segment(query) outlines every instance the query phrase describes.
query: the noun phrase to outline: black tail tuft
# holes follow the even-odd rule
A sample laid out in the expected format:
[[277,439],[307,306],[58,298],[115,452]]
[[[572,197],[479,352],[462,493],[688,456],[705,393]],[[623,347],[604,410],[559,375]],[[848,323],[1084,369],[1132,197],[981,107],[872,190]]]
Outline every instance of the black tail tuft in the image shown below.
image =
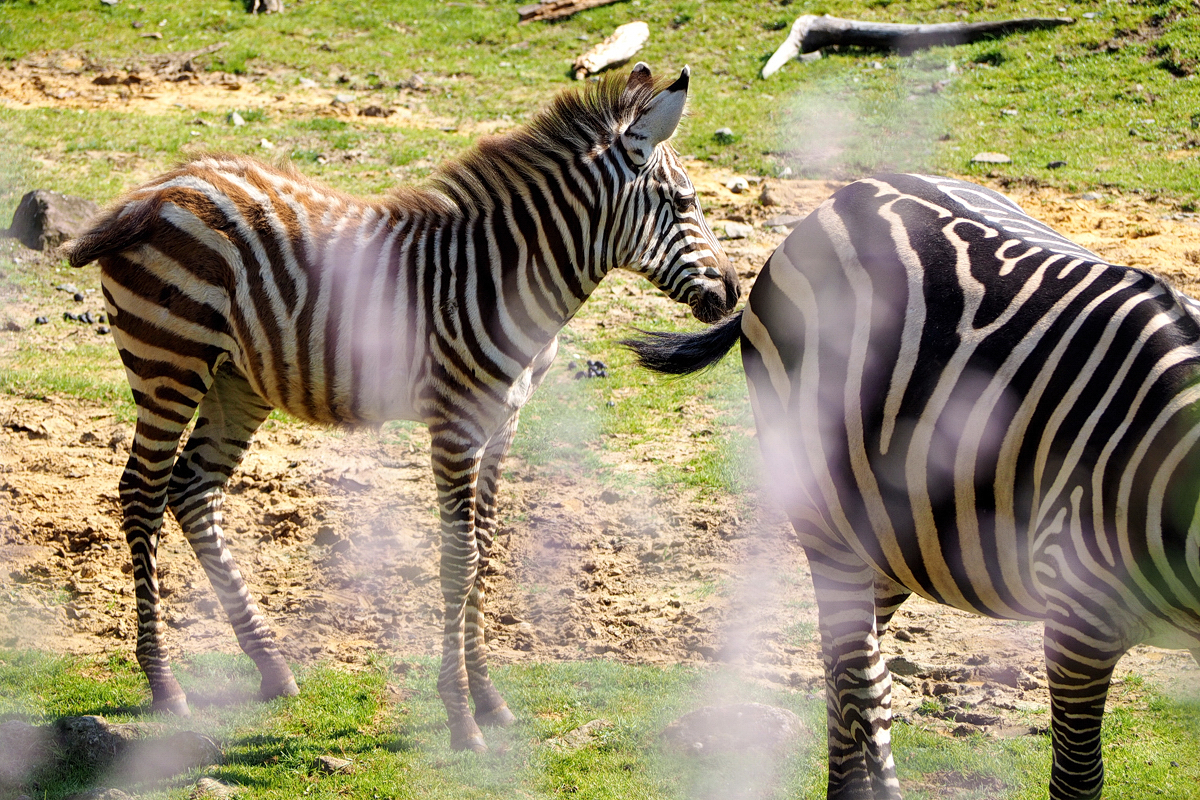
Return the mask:
[[152,232],[152,224],[159,211],[160,201],[150,200],[125,204],[111,211],[85,234],[67,243],[64,247],[64,252],[70,265],[77,268],[84,266],[104,256],[125,251],[141,244],[149,238]]
[[621,344],[635,352],[640,366],[653,371],[674,375],[691,374],[712,366],[722,359],[740,338],[742,311],[704,330],[693,333],[673,333],[642,331],[639,338],[622,340]]

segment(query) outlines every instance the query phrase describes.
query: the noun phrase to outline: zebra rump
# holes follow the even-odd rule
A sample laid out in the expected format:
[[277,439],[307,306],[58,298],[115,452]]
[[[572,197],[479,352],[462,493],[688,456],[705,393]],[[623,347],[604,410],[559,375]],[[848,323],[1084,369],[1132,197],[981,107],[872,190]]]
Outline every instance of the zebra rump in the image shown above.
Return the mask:
[[[781,498],[810,562],[818,605],[828,708],[829,798],[899,798],[890,744],[891,679],[878,643],[895,609],[911,594],[989,617],[1043,621],[1053,749],[1050,798],[1099,798],[1104,778],[1099,732],[1113,667],[1125,651],[1139,642],[1190,650],[1200,662],[1200,372],[1200,309],[1151,273],[1107,263],[1033,219],[1001,194],[960,180],[915,175],[882,175],[843,187],[796,227],[763,267],[736,326],[772,497]],[[631,345],[645,366],[675,375],[695,371],[721,357],[735,338],[733,320],[702,333],[655,335]]]

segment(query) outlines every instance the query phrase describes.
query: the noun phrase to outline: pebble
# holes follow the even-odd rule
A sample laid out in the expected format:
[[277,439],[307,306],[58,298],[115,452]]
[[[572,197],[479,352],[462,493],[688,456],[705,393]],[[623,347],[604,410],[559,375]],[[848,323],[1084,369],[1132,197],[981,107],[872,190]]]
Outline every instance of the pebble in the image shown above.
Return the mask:
[[231,111],[228,118],[229,123],[235,127],[245,126],[246,122],[242,116],[236,111]]
[[83,302],[85,298],[84,293],[77,292],[73,294],[73,298],[75,302]]
[[972,163],[1004,164],[1011,163],[1012,159],[1007,155],[1002,153],[985,151],[976,154],[971,160]]
[[301,88],[310,89],[317,88],[318,85],[317,82],[309,78],[302,77],[298,79],[298,84]]
[[737,194],[741,194],[749,189],[749,182],[744,178],[740,177],[736,177],[725,183],[725,187],[731,192]]
[[803,217],[792,215],[785,214],[778,215],[761,223],[766,228],[777,227],[793,228],[803,221]]
[[714,137],[721,143],[729,143],[733,141],[735,135],[731,128],[727,127],[718,128],[714,133]]
[[727,239],[742,239],[749,238],[753,232],[752,226],[742,223],[727,221],[723,225]]
[[1046,169],[1057,169],[1066,166],[1068,162],[1064,160],[1056,160],[1050,162],[1046,164]]
[[48,324],[49,321],[47,317],[43,316],[38,316],[35,320],[35,325],[41,325]]
[[67,283],[55,286],[56,290],[65,292],[73,295],[78,293],[78,289],[73,284]]
[[340,104],[347,105],[355,100],[354,95],[348,94],[336,94],[332,101],[333,104]]
[[107,335],[111,330],[105,325],[101,325],[97,327],[96,332],[99,335]]
[[1098,201],[1103,199],[1103,195],[1098,193],[1092,192],[1088,192],[1081,195],[1081,199],[1087,201]]
[[345,772],[352,766],[352,762],[348,760],[327,755],[323,755],[316,758],[316,766],[319,771],[329,774],[333,774]]
[[275,146],[272,142],[265,138],[260,139],[260,147],[264,149],[274,149]]

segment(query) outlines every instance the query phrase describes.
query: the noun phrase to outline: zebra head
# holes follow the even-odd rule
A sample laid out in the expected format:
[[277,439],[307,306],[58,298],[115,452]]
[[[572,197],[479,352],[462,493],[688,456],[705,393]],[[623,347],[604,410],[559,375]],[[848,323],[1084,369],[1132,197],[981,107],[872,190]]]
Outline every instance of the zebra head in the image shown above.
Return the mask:
[[[688,304],[697,319],[711,324],[731,312],[741,293],[737,274],[706,222],[694,188],[677,154],[667,141],[674,133],[683,114],[691,71],[685,66],[677,80],[651,98],[619,136],[614,151],[620,154],[629,180],[618,194],[616,214],[619,266],[643,275],[674,300]],[[625,93],[647,93],[653,86],[648,65],[640,63],[632,70]]]

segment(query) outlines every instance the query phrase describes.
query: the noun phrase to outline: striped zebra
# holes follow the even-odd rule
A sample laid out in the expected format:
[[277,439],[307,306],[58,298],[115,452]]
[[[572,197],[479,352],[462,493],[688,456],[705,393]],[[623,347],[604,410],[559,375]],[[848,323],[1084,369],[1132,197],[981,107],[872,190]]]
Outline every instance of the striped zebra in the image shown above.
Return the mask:
[[1107,263],[1027,216],[1007,198],[977,185],[938,177],[887,175],[856,182],[837,192],[801,223],[767,261],[742,312],[699,334],[652,334],[631,344],[646,367],[681,375],[714,363],[739,340],[765,465],[810,561],[818,605],[828,707],[829,798],[898,798],[899,790],[890,749],[891,679],[878,643],[893,613],[911,593],[964,610],[1001,619],[1043,620],[1053,751],[1050,798],[1098,798],[1103,780],[1099,730],[1113,667],[1124,652],[1137,643],[1189,649],[1200,660],[1200,336],[1200,307],[1148,272]]
[[[296,683],[223,540],[222,489],[272,407],[314,423],[358,426],[405,418],[429,425],[442,535],[440,580],[445,606],[443,659],[438,683],[455,749],[486,750],[479,724],[510,724],[514,718],[488,676],[484,643],[484,572],[496,524],[497,481],[522,408],[556,356],[558,333],[608,272],[620,267],[639,273],[706,322],[727,314],[740,295],[736,275],[703,218],[694,189],[669,143],[684,110],[690,77],[687,67],[671,85],[656,84],[646,64],[638,64],[626,78],[610,77],[581,91],[563,93],[522,130],[482,140],[471,152],[437,169],[426,188],[402,188],[379,200],[360,200],[247,158],[212,155],[198,158],[128,194],[93,230],[75,242],[68,258],[75,267],[99,260],[106,308],[138,409],[132,452],[120,482],[123,528],[132,552],[138,615],[137,657],[151,685],[154,708],[187,715],[186,697],[170,671],[163,645],[155,560],[164,507],[170,507],[208,575],[244,649],[261,671],[264,698],[297,694]],[[178,459],[177,446],[196,410],[198,419]]]

